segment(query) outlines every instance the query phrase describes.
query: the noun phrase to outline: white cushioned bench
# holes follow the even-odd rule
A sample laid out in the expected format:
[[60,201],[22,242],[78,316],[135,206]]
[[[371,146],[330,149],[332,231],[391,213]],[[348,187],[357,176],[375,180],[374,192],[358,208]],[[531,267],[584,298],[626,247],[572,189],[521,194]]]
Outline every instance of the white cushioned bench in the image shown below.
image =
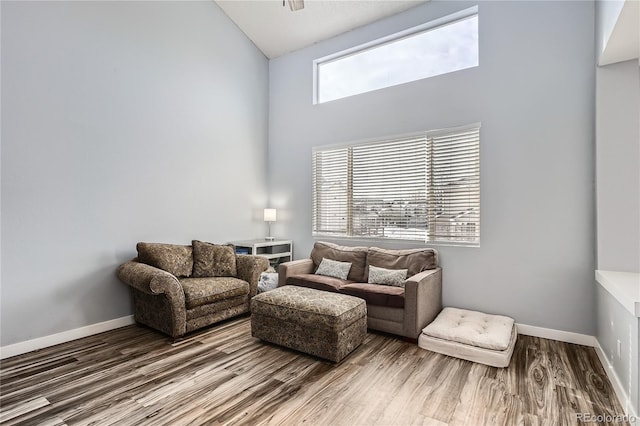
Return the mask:
[[417,344],[424,349],[463,359],[496,367],[505,367],[509,364],[517,338],[517,329],[513,319],[505,316],[487,314],[479,312],[447,307],[436,318],[433,322],[423,329]]

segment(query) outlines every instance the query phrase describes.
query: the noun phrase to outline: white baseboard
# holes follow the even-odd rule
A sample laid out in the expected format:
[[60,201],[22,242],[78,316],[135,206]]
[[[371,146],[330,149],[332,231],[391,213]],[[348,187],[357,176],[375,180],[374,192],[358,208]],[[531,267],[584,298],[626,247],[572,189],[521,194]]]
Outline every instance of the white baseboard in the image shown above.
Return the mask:
[[0,348],[0,359],[7,358],[59,344],[111,330],[133,324],[135,323],[133,315],[118,318],[62,332],[55,334],[34,339],[9,345]]
[[523,324],[516,324],[519,335],[520,334],[560,341],[575,344],[592,347],[595,347],[595,337],[588,335],[558,330],[539,327]]
[[598,340],[594,338],[595,344],[595,350],[601,362],[618,398],[626,413],[631,418],[633,415],[636,419],[639,415],[635,412],[633,404],[623,385],[606,355]]

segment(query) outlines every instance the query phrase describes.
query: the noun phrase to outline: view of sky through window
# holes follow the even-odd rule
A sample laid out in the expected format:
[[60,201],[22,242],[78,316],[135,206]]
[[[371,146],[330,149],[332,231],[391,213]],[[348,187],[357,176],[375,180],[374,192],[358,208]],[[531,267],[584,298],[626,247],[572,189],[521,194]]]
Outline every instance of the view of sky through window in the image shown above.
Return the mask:
[[478,33],[478,14],[474,15],[361,51],[324,62],[317,62],[317,102],[321,103],[434,76],[477,66],[479,62]]

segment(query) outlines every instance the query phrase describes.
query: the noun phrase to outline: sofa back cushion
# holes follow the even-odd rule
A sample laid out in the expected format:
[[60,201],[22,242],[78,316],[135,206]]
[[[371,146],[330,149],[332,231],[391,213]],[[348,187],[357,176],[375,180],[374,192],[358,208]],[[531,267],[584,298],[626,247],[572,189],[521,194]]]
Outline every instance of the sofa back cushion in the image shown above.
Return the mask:
[[394,270],[407,269],[407,277],[410,277],[422,271],[438,267],[438,255],[436,249],[426,248],[399,250],[391,250],[374,247],[370,247],[366,258],[367,262],[364,282],[368,281],[369,266],[372,265],[381,268]]
[[192,277],[237,277],[237,267],[235,251],[233,245],[220,245],[194,240],[192,241],[193,251],[193,268]]
[[156,267],[172,274],[178,277],[188,277],[192,274],[193,265],[192,246],[157,243],[151,243],[139,242],[136,247],[138,254],[138,260],[143,263]]
[[316,242],[313,248],[310,256],[313,261],[315,269],[317,269],[323,258],[343,262],[348,262],[352,264],[348,274],[347,279],[351,281],[364,282],[364,277],[368,247],[352,247],[342,246],[326,242]]

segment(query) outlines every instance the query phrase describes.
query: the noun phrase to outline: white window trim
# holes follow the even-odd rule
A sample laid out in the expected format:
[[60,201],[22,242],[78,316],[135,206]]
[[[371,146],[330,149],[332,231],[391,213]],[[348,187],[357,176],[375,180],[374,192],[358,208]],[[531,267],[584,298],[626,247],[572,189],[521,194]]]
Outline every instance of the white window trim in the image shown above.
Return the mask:
[[388,44],[429,30],[441,26],[463,20],[478,14],[478,6],[475,6],[435,19],[423,24],[365,43],[313,60],[313,105],[319,104],[319,80],[318,71],[320,65],[344,58],[349,56]]

